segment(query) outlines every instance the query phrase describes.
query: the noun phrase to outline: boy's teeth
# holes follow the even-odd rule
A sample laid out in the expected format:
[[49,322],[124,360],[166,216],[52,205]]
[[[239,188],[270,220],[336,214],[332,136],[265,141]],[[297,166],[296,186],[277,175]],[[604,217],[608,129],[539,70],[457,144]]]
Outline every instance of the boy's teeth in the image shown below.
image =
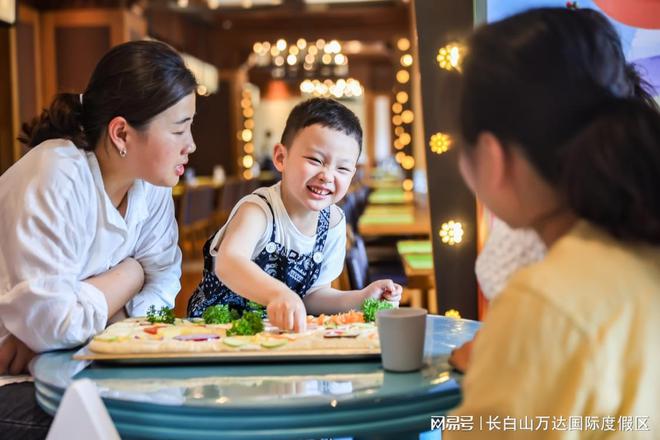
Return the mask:
[[313,187],[309,187],[310,190],[316,194],[321,195],[328,195],[329,193],[329,191],[325,190],[321,190]]

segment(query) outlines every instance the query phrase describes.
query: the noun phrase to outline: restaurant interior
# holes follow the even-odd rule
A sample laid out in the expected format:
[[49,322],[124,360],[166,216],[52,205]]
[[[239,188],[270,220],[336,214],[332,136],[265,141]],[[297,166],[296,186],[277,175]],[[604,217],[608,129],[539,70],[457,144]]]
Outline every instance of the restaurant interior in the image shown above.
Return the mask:
[[338,99],[358,115],[364,130],[363,152],[353,184],[342,204],[349,225],[345,271],[334,284],[341,289],[361,288],[376,278],[390,277],[404,286],[403,304],[426,307],[432,312],[477,319],[486,307],[480,300],[472,266],[485,231],[478,224],[478,206],[456,172],[452,136],[452,87],[420,81],[420,74],[433,79],[455,68],[460,51],[456,43],[480,18],[482,5],[465,2],[419,2],[416,9],[409,0],[361,1],[273,0],[23,1],[17,3],[15,26],[0,28],[2,105],[0,171],[5,170],[26,152],[16,139],[22,123],[34,118],[57,92],[82,92],[96,62],[110,47],[126,41],[146,38],[164,41],[180,51],[198,81],[197,111],[192,131],[198,149],[190,158],[186,174],[173,190],[183,258],[182,290],[177,298],[176,313],[183,317],[188,297],[200,280],[202,264],[201,247],[210,234],[223,224],[236,201],[258,187],[272,184],[278,177],[270,159],[273,145],[279,141],[289,109],[314,95]]
[[[427,414],[455,407],[460,400],[458,380],[445,361],[452,349],[472,339],[490,306],[475,277],[475,261],[485,245],[495,219],[466,187],[457,166],[459,148],[456,73],[460,72],[464,38],[479,24],[493,21],[532,6],[578,7],[574,1],[413,0],[0,0],[0,175],[28,152],[18,139],[23,124],[40,114],[57,93],[82,93],[97,62],[114,45],[142,39],[161,40],[179,51],[197,81],[196,111],[192,132],[196,147],[178,184],[172,188],[182,259],[181,288],[173,311],[178,318],[186,316],[189,298],[202,278],[204,242],[226,223],[237,201],[261,187],[273,185],[280,177],[270,156],[280,140],[287,116],[297,104],[314,96],[336,99],[358,115],[364,134],[357,170],[345,198],[339,203],[347,221],[345,267],[332,286],[342,290],[360,290],[376,279],[391,279],[404,287],[400,305],[425,308],[430,315],[439,315],[430,328],[433,350],[445,357],[442,364],[432,364],[415,377],[385,373],[374,364],[293,364],[222,366],[221,375],[203,366],[181,366],[168,370],[154,366],[116,370],[90,368],[83,373],[105,389],[106,404],[119,430],[129,438],[212,438],[213,430],[251,434],[236,438],[324,438],[324,432],[342,434],[379,432],[375,438],[419,438],[396,435],[397,423],[410,422],[416,433],[425,429]],[[585,0],[579,6],[599,8],[620,19],[626,57],[637,62],[656,91],[660,91],[660,22],[609,1]],[[39,357],[37,391],[40,406],[53,414],[73,374],[66,372],[66,380],[49,408],[61,365],[78,368],[68,352]],[[269,418],[252,417],[248,427],[239,409],[223,418],[209,418],[204,405],[220,410],[229,401],[260,408]],[[316,425],[299,425],[319,401],[328,410]],[[376,411],[350,404],[353,398],[383,403]],[[313,408],[288,406],[293,397],[309,398]],[[156,411],[141,404],[172,398]],[[290,423],[296,429],[277,431],[278,421]],[[126,400],[113,407],[113,392]],[[194,402],[180,413],[180,403]],[[342,414],[340,423],[331,417]]]

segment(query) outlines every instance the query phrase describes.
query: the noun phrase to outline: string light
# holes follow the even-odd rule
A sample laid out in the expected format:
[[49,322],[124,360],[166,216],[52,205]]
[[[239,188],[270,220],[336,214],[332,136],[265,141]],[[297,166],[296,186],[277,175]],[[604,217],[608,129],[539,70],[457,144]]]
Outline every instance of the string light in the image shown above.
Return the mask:
[[408,82],[410,78],[409,72],[405,70],[399,70],[396,75],[396,79],[399,83],[404,84]]
[[400,38],[397,42],[397,47],[400,51],[404,52],[410,49],[410,40],[406,38]]
[[461,319],[461,315],[460,314],[457,310],[453,309],[448,309],[444,314],[444,316],[456,319]]
[[312,95],[316,97],[333,97],[337,99],[344,98],[350,98],[362,96],[364,92],[363,88],[360,82],[352,78],[345,79],[340,79],[335,82],[334,80],[327,79],[322,82],[316,79],[312,80],[307,79],[302,82],[299,87],[302,93]]
[[440,49],[436,58],[438,63],[441,68],[449,71],[454,70],[461,71],[460,65],[462,58],[463,47],[455,43],[450,43]]
[[441,238],[442,243],[452,246],[462,242],[463,237],[464,233],[463,228],[461,223],[453,220],[443,223],[439,232],[440,240]]
[[451,137],[447,134],[439,132],[431,136],[429,143],[429,145],[432,151],[437,154],[441,154],[446,152],[450,149],[452,142]]
[[414,187],[414,183],[412,179],[405,179],[402,183],[402,187],[404,191],[412,191]]

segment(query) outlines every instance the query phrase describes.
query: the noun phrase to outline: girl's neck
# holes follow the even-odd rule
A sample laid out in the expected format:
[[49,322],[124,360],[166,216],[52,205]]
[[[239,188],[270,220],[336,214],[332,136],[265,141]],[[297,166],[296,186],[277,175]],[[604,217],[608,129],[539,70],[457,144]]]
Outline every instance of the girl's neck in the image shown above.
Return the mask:
[[316,233],[316,229],[319,213],[309,209],[296,202],[296,200],[281,185],[280,189],[282,202],[287,213],[292,222],[299,231],[305,235],[312,236]]
[[573,213],[564,206],[560,206],[551,211],[544,214],[538,217],[533,221],[531,226],[538,234],[545,244],[548,249],[558,240],[570,231],[570,229],[574,226],[578,219]]

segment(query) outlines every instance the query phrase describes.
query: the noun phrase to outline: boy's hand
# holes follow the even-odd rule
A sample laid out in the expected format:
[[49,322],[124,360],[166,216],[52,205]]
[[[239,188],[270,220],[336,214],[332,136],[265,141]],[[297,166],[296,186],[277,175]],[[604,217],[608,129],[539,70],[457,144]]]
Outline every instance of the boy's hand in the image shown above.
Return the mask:
[[13,335],[9,335],[5,340],[0,347],[0,375],[6,374],[15,375],[23,373],[27,373],[27,366],[30,361],[36,354],[20,340]]
[[292,330],[295,332],[302,332],[306,330],[306,310],[303,302],[298,295],[291,291],[277,296],[270,301],[267,306],[267,312],[268,318],[271,324],[283,330]]
[[392,280],[388,279],[374,281],[363,289],[362,292],[364,296],[364,300],[371,298],[398,303],[400,301],[402,292],[402,286],[393,282]]

